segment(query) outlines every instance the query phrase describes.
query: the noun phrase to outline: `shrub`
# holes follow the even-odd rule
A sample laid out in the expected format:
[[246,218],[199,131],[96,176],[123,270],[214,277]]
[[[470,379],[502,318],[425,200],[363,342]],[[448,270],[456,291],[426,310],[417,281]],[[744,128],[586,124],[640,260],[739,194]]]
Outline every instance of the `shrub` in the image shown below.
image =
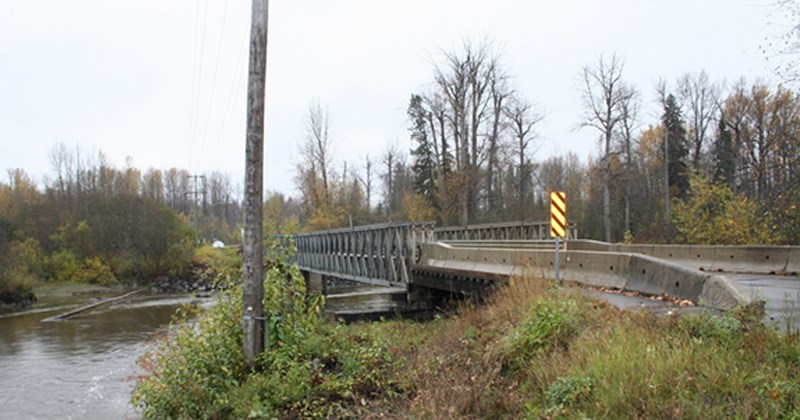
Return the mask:
[[152,348],[140,358],[139,363],[145,373],[138,378],[132,397],[133,404],[141,409],[144,418],[203,418],[227,406],[226,393],[228,389],[239,384],[243,379],[242,333],[239,322],[242,316],[241,297],[241,288],[237,287],[221,293],[216,300],[215,305],[205,310],[195,323],[186,321],[192,312],[184,308],[165,334],[158,337]]
[[292,251],[272,248],[265,280],[265,316],[267,320],[268,347],[258,356],[256,372],[245,372],[243,363],[241,322],[242,317],[241,284],[232,285],[220,294],[215,305],[199,315],[195,323],[187,322],[187,310],[139,361],[145,372],[139,378],[131,400],[146,418],[196,418],[219,417],[246,418],[307,417],[353,417],[349,408],[362,398],[381,394],[396,388],[388,373],[396,364],[388,343],[379,337],[342,326],[328,324],[319,317],[323,301],[319,296],[307,296],[303,279],[297,267],[286,262]]
[[[720,244],[733,245],[756,244],[770,244],[781,240],[775,230],[766,228],[771,225],[769,217],[758,203],[742,195],[737,195],[725,184],[714,183],[701,176],[694,176],[691,180],[690,196],[686,200],[677,202],[672,213],[679,240],[692,244]],[[696,223],[700,219],[704,223]]]
[[588,399],[594,387],[594,380],[590,377],[560,377],[545,390],[545,397],[549,406],[547,411],[551,413],[560,413],[565,414],[565,410],[569,407]]
[[30,238],[23,241],[14,240],[0,245],[0,303],[15,304],[27,304],[36,300],[32,288],[41,270],[41,260],[39,244],[36,240]]
[[523,321],[522,325],[514,330],[506,340],[506,367],[519,368],[523,367],[538,355],[558,347],[565,348],[578,329],[579,322],[576,302],[572,300],[561,301],[557,300],[544,300],[536,303],[532,306],[528,315]]

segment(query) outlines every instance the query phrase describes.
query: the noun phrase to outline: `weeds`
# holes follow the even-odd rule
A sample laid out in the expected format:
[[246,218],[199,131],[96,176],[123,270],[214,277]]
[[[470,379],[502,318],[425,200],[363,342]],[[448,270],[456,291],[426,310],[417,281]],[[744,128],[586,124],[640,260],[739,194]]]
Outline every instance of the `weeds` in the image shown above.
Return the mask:
[[594,380],[590,377],[559,377],[556,381],[547,388],[544,395],[548,405],[545,413],[552,414],[567,414],[567,409],[583,401],[588,400],[594,387]]
[[239,310],[234,300],[214,308],[198,322],[199,336],[170,334],[144,362],[147,378],[137,384],[134,400],[146,417],[278,418],[282,417],[327,418],[345,417],[438,418],[800,418],[800,343],[796,334],[782,334],[762,324],[764,307],[752,306],[719,316],[704,312],[662,317],[619,309],[543,282],[519,278],[492,296],[486,304],[464,303],[460,309],[425,323],[402,320],[366,324],[336,325],[321,322],[317,316],[318,302],[311,303],[301,294],[296,272],[286,265],[269,270],[271,278],[282,280],[267,287],[270,310],[285,316],[273,326],[274,344],[259,360],[261,371],[245,376],[241,370]]
[[242,350],[241,309],[241,285],[231,285],[218,296],[216,304],[200,315],[195,323],[187,323],[188,313],[180,314],[167,333],[157,339],[150,351],[141,358],[140,363],[145,372],[136,384],[132,400],[145,418],[260,418],[293,417],[311,418],[352,416],[357,403],[399,393],[396,383],[389,374],[395,363],[394,353],[385,337],[372,334],[369,329],[363,330],[328,324],[319,317],[322,300],[319,296],[307,296],[302,277],[297,268],[285,263],[285,255],[276,255],[268,267],[265,285],[265,313],[274,315],[269,325],[270,347],[259,356],[257,372],[247,372],[244,368]]

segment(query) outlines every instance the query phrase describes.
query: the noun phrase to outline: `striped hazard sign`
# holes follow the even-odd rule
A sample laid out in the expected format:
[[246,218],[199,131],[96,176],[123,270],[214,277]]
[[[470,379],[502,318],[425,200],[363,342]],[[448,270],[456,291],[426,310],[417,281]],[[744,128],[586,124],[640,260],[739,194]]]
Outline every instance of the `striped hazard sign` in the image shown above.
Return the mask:
[[566,226],[567,222],[566,215],[566,196],[565,192],[551,192],[550,196],[551,200],[551,237],[566,238]]

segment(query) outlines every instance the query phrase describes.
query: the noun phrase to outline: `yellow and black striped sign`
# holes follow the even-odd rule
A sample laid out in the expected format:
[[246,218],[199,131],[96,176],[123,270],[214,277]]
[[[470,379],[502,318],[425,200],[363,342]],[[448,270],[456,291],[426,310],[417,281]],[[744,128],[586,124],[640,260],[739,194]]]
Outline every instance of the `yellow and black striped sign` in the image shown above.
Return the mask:
[[567,222],[566,215],[566,196],[565,192],[551,192],[550,196],[551,200],[551,223],[550,221],[551,229],[551,236],[554,238],[558,237],[561,238],[566,238],[566,226]]

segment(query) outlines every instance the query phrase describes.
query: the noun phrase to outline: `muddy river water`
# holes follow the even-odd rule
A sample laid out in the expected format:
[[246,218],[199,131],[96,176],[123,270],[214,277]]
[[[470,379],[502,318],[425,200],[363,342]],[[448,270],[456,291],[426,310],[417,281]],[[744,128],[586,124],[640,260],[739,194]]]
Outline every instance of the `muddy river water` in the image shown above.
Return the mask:
[[117,419],[138,417],[129,400],[133,384],[131,377],[138,372],[136,361],[145,350],[152,335],[169,322],[176,309],[185,303],[210,304],[210,299],[200,300],[183,295],[137,295],[62,321],[42,322],[46,318],[113,295],[108,294],[42,297],[33,307],[21,310],[1,310],[0,315],[0,419],[48,419],[52,418],[81,419]]

